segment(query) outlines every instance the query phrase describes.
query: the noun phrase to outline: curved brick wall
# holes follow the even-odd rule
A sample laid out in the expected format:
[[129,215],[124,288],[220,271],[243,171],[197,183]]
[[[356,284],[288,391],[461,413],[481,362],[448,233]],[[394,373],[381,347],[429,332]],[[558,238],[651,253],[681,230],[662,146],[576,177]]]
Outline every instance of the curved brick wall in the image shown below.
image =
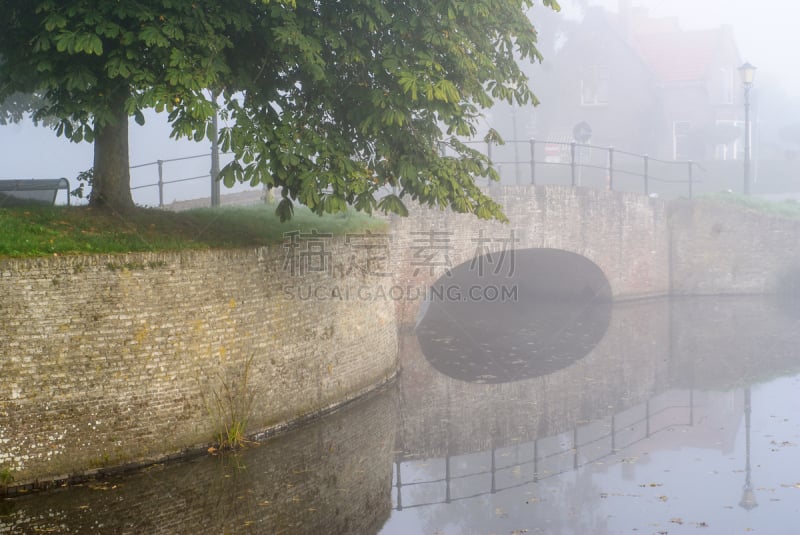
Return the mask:
[[393,302],[376,300],[368,306],[355,300],[309,297],[300,290],[345,285],[372,288],[382,281],[352,271],[348,276],[337,262],[354,261],[344,239],[330,239],[328,250],[334,263],[331,272],[292,273],[285,265],[286,253],[280,246],[269,249],[63,257],[0,261],[0,468],[12,469],[17,484],[69,476],[97,469],[158,458],[209,443],[232,407],[253,396],[248,432],[272,429],[345,402],[389,379],[396,373],[397,340]]

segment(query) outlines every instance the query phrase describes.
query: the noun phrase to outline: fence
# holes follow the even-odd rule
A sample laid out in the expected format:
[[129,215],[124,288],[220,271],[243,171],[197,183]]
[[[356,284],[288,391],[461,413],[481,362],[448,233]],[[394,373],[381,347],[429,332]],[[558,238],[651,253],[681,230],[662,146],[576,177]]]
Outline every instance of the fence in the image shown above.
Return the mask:
[[[699,181],[698,173],[704,169],[694,161],[674,161],[662,160],[613,148],[571,142],[531,140],[509,140],[503,146],[490,142],[465,142],[469,145],[476,145],[489,159],[498,171],[504,184],[556,184],[616,190],[671,197],[687,196],[691,198],[695,192],[695,186]],[[448,148],[443,142],[438,149],[443,156],[448,154]]]
[[131,170],[150,168],[155,166],[158,173],[156,182],[135,185],[131,186],[131,191],[142,190],[149,188],[156,188],[158,195],[158,208],[164,208],[164,191],[165,187],[171,184],[177,184],[204,179],[208,181],[210,191],[211,172],[209,171],[204,174],[195,175],[187,177],[170,179],[165,179],[165,164],[177,162],[183,162],[191,160],[210,159],[212,155],[209,153],[192,156],[186,156],[179,158],[173,158],[165,160],[158,160],[151,162],[131,166]]
[[[393,486],[394,508],[398,510],[421,507],[469,499],[523,486],[565,473],[605,458],[661,432],[677,427],[694,425],[694,392],[690,390],[683,392],[668,392],[648,401],[644,405],[612,415],[609,422],[596,422],[575,427],[564,436],[549,437],[505,448],[500,454],[516,457],[512,463],[504,465],[498,462],[498,449],[494,447],[488,452],[458,456],[457,460],[475,457],[476,464],[490,467],[485,470],[453,474],[453,456],[444,457],[444,477],[422,481],[403,482],[403,456],[396,458]],[[425,501],[409,504],[404,502],[403,490],[410,487],[421,489],[420,494],[439,495]],[[668,396],[677,394],[687,396],[685,404],[674,405]],[[443,492],[429,493],[430,487],[443,486]],[[530,457],[520,459],[520,451],[530,451]],[[522,476],[522,469],[530,467],[530,476]],[[636,411],[644,411],[644,415],[637,418]],[[464,492],[459,492],[458,484],[463,485]],[[561,442],[566,442],[568,447],[564,448]],[[661,402],[664,406],[653,408]],[[489,459],[476,458],[483,455]],[[656,421],[660,416],[664,421]],[[476,487],[486,489],[476,491]]]
[[[503,145],[474,141],[465,144],[480,146],[501,175],[501,182],[507,184],[556,184],[607,189],[659,195],[670,197],[684,196],[693,197],[698,179],[698,171],[704,171],[703,167],[692,161],[667,161],[616,149],[572,142],[530,140],[509,140]],[[156,203],[161,209],[167,204],[165,191],[168,186],[205,180],[209,190],[201,193],[200,187],[184,188],[173,198],[183,200],[210,197],[210,170],[201,171],[195,165],[189,177],[169,178],[168,163],[208,160],[209,169],[211,153],[159,160],[132,166],[132,192],[154,190]],[[155,181],[143,182],[136,170],[156,169]],[[440,147],[441,155],[447,155],[449,149],[443,142]],[[151,204],[138,199],[138,204]],[[246,187],[240,185],[239,191]]]

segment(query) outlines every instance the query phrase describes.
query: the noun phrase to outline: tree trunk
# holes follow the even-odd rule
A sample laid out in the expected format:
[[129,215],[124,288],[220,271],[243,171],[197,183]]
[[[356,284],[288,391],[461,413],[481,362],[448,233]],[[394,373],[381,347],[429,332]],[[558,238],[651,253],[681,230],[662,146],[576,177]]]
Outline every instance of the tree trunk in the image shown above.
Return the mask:
[[95,123],[94,156],[94,169],[90,205],[118,210],[126,210],[134,207],[130,187],[129,151],[128,142],[128,115],[125,109],[125,102],[128,96],[127,90],[121,90],[111,99],[111,120],[105,124]]

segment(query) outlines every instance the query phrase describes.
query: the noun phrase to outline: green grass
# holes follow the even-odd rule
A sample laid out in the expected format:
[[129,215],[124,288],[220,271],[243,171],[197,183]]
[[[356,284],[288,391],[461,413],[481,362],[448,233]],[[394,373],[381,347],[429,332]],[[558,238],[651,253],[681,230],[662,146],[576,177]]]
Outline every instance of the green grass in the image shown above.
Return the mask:
[[727,204],[741,208],[769,215],[793,219],[800,219],[800,203],[792,199],[781,201],[772,201],[755,197],[740,194],[726,193],[707,194],[697,198],[700,200]]
[[220,248],[255,247],[281,243],[285,232],[297,230],[308,232],[312,230],[340,235],[350,232],[385,231],[388,227],[384,221],[350,211],[345,213],[319,217],[303,207],[297,207],[291,220],[282,224],[274,213],[274,205],[266,205],[196,209],[178,213],[152,209],[138,209],[122,215],[86,207],[60,207],[32,205],[27,207],[15,207],[0,209],[0,257],[27,257],[61,255]]

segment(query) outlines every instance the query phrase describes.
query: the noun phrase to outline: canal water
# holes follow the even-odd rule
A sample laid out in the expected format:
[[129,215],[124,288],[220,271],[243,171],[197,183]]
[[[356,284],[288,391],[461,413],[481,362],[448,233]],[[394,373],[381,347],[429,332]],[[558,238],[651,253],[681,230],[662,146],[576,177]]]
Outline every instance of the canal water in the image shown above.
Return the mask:
[[742,533],[797,534],[800,528],[800,309],[794,302],[770,298],[690,298],[623,303],[527,303],[514,306],[431,304],[418,326],[403,331],[400,350],[401,378],[393,385],[306,426],[233,454],[212,455],[150,468],[128,476],[0,501],[0,533],[143,533],[486,534]]

